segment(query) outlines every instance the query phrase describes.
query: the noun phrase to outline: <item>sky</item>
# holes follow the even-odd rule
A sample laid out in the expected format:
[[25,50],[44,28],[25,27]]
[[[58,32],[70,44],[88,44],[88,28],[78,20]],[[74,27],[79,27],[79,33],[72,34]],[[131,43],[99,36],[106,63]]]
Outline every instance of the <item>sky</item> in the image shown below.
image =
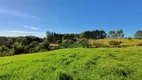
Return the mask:
[[114,30],[123,29],[124,32],[126,37],[132,37],[135,33],[138,30],[142,29],[142,0],[0,0],[0,36],[19,36],[32,35],[40,37],[45,37],[46,35],[46,31],[48,31],[60,33],[79,33],[88,30],[94,30],[98,29],[100,30],[104,30],[108,33],[110,30]]

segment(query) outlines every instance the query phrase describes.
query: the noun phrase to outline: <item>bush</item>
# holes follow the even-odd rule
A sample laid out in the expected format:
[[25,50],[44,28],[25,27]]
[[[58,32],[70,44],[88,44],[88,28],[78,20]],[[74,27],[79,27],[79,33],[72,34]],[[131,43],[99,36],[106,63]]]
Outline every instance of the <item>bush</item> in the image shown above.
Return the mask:
[[77,41],[70,45],[70,47],[74,48],[81,47],[86,48],[90,48],[91,46],[91,45],[88,41],[87,39],[80,39],[82,40],[77,40]]
[[137,44],[135,45],[137,46],[142,46],[142,42]]
[[109,45],[115,46],[119,47],[121,43],[124,43],[120,41],[113,41],[113,40],[109,42]]
[[49,50],[49,43],[46,41],[44,41],[40,43],[36,42],[38,41],[33,41],[31,44],[26,46],[25,49],[25,53],[31,53],[43,51]]
[[1,46],[0,49],[0,56],[9,56],[13,54],[13,53],[9,48],[5,46]]
[[23,49],[25,50],[24,53],[30,53],[39,52],[40,50],[41,49],[37,46],[32,47],[29,45],[28,45]]
[[63,40],[62,44],[61,45],[62,48],[71,48],[71,47],[74,42],[71,40]]
[[8,47],[4,46],[1,46],[0,48],[0,52],[4,52],[9,50]]
[[132,40],[132,38],[130,37],[126,38],[129,40]]
[[109,47],[109,46],[102,43],[93,43],[92,46],[93,48],[104,47]]
[[91,45],[87,39],[81,39],[83,40],[79,40],[81,41],[79,42],[82,47],[85,48],[90,48],[91,46]]
[[30,47],[34,47],[38,46],[39,42],[35,41],[31,42],[29,45]]
[[64,40],[62,44],[61,43],[61,48],[74,48],[81,47],[86,48],[90,48],[91,46],[87,39],[80,39],[82,40],[78,40],[75,42],[71,40]]
[[44,41],[40,43],[39,42],[38,48],[39,46],[40,51],[50,50],[49,47],[49,42],[48,41]]
[[58,44],[62,44],[62,41],[61,40],[57,40],[56,43]]
[[15,54],[19,54],[24,53],[25,50],[23,44],[22,46],[19,42],[15,42],[13,46],[14,55]]
[[68,40],[63,40],[62,44],[63,43],[67,43],[71,44],[75,42],[72,40],[70,40],[66,39]]

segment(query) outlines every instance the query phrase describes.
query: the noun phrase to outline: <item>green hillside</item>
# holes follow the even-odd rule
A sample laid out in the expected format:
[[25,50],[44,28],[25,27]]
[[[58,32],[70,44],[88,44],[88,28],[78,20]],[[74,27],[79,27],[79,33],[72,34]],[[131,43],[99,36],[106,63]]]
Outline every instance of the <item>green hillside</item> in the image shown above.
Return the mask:
[[132,47],[128,48],[84,48],[64,49],[57,50],[49,52],[44,52],[35,54],[21,55],[5,57],[0,57],[0,80],[141,80],[142,78],[142,47]]

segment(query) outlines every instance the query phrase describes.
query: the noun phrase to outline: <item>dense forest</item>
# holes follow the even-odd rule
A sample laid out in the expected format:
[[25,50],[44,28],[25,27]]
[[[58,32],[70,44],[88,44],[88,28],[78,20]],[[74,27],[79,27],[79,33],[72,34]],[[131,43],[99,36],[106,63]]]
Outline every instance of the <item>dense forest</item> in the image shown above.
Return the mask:
[[[57,49],[62,48],[69,48],[82,47],[86,48],[90,47],[94,47],[94,45],[96,46],[95,47],[100,45],[101,44],[97,44],[91,45],[88,41],[90,39],[101,39],[116,38],[114,39],[120,38],[124,38],[124,34],[123,30],[119,30],[115,31],[114,30],[110,31],[107,33],[103,30],[94,30],[92,31],[85,31],[81,33],[77,34],[73,33],[74,34],[64,34],[52,32],[47,31],[46,35],[48,35],[44,38],[41,38],[33,36],[29,36],[11,37],[0,37],[0,56],[7,56],[20,54],[27,53],[31,53],[45,51],[49,50],[48,51]],[[142,30],[138,30],[134,35],[134,38],[137,38],[142,39]],[[123,42],[110,41],[110,43],[109,44],[118,46],[118,45],[122,43]],[[131,39],[130,37],[127,39]],[[105,46],[106,48],[106,45],[102,45]]]

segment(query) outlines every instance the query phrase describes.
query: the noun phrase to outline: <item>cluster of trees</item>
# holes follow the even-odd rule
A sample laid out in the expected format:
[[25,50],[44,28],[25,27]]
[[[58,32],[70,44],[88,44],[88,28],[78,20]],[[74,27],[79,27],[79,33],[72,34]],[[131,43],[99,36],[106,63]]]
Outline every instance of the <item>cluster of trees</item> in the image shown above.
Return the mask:
[[107,35],[105,31],[103,30],[94,30],[96,31],[92,30],[94,31],[85,31],[80,34],[79,33],[80,38],[94,39],[102,39],[106,38],[106,34]]
[[142,30],[138,30],[135,34],[134,37],[137,38],[142,39]]
[[74,41],[79,38],[80,39],[85,39],[83,38],[88,39],[98,39],[113,38],[123,38],[124,37],[124,33],[123,30],[121,30],[113,31],[115,30],[109,31],[108,35],[104,30],[93,30],[91,31],[85,31],[81,33],[77,34],[61,34],[47,31],[49,32],[46,33],[47,37],[47,41],[50,43],[56,43],[60,44],[64,41],[62,40],[73,40]]
[[70,40],[74,40],[76,38],[80,38],[93,39],[102,39],[106,38],[106,34],[104,30],[95,30],[91,31],[85,31],[81,33],[77,34],[61,34],[47,31],[49,32],[46,33],[48,42],[53,43],[57,43],[55,42],[59,43],[58,42],[60,43],[64,40],[69,39]]
[[112,30],[111,32],[110,30],[107,36],[107,38],[123,38],[124,36],[124,34],[123,30],[116,30],[118,31]]
[[47,34],[47,41],[51,43],[59,43],[60,44],[63,40],[68,39],[72,40],[73,39],[76,37],[77,38],[79,38],[79,34],[63,34],[51,32],[47,31],[46,36]]
[[28,36],[24,37],[0,37],[0,56],[13,55],[24,53],[30,53],[42,51],[50,49],[49,48],[49,44],[46,40],[46,39],[36,37],[32,36]]
[[[117,38],[115,39],[120,38],[124,38],[124,34],[123,30],[116,30],[118,31],[113,30],[111,31],[109,31],[108,35],[107,33],[107,38]],[[142,30],[139,30],[135,32],[134,37],[134,38],[141,39],[142,39]],[[129,38],[130,38],[130,37],[129,36]]]

